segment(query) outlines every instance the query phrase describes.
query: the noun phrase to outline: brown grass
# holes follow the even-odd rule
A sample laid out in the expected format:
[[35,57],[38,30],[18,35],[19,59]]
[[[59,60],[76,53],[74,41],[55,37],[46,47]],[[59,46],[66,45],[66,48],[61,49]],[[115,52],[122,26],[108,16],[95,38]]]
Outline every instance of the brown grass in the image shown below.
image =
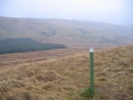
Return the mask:
[[[46,60],[47,59],[35,60],[36,59],[40,59],[40,57],[37,58],[38,53],[35,57],[31,56],[28,58],[25,53],[12,55],[4,55],[0,56],[0,59],[4,59],[2,62],[8,58],[9,62],[3,63],[3,66],[1,63],[0,72],[0,100],[83,100],[85,99],[79,95],[84,88],[89,86],[89,66],[88,68],[89,62],[89,56],[88,52],[84,50],[71,52],[69,51],[65,53],[65,51],[63,56],[58,55],[61,51],[60,52],[57,50],[58,53],[53,53],[53,56],[49,56],[48,53],[50,54],[51,53],[47,52],[47,57],[50,57]],[[95,85],[96,95],[92,98],[86,98],[86,100],[132,100],[133,98],[133,46],[128,46],[126,47],[121,47],[104,50],[96,51],[95,54]],[[22,56],[22,58],[18,59],[17,60],[17,56]],[[12,57],[16,57],[16,58],[12,59],[12,60],[7,57]],[[23,58],[27,57],[27,61]],[[14,63],[14,61],[20,62],[18,63]],[[35,55],[34,53],[31,55]],[[42,55],[41,58],[43,58]]]

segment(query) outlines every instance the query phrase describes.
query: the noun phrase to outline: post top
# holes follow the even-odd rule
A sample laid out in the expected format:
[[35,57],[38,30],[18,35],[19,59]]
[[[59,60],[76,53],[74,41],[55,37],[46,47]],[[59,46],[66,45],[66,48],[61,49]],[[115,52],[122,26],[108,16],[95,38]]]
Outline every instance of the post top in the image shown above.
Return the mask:
[[93,47],[92,49],[91,47],[90,52],[94,52]]

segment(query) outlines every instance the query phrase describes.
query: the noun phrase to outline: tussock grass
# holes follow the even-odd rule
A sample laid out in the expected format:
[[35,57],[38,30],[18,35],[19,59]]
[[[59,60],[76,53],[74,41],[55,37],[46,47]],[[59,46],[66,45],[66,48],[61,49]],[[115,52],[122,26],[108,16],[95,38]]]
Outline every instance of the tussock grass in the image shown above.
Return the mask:
[[[0,71],[0,100],[84,100],[84,99],[80,94],[81,92],[84,88],[89,86],[89,56],[88,52],[84,51],[80,52],[82,53],[77,52],[70,55],[66,55],[59,57],[54,57],[47,60],[46,59],[39,61],[39,60],[31,62],[23,62],[23,60],[21,64],[21,58],[19,62],[19,64],[12,64],[6,65],[4,68],[1,64]],[[104,100],[102,99],[109,100],[129,100],[133,99],[133,46],[128,46],[124,47],[121,47],[103,50],[97,51],[95,53],[95,87],[96,95],[92,98],[86,98],[86,100]],[[17,58],[13,60],[17,60]],[[5,55],[8,56],[10,55]]]

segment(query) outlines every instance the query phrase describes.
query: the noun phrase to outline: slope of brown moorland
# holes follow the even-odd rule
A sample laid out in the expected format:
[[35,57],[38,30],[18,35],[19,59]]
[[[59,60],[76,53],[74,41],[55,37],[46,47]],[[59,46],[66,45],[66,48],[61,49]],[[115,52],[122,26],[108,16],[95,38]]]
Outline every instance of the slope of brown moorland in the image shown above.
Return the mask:
[[84,48],[93,46],[94,47],[107,47],[122,45],[132,44],[133,42],[133,29],[127,26],[126,27],[124,26],[112,24],[99,22],[89,21],[74,20],[56,19],[44,19],[26,18],[22,18],[4,17],[0,16],[0,40],[7,39],[17,39],[28,38],[44,44],[46,43],[61,44],[67,46],[65,47],[74,48]]
[[[65,56],[65,50],[63,55],[57,55],[64,51],[57,51],[52,55],[50,51],[46,53],[48,58],[47,60],[43,58],[43,54],[45,55],[45,53],[40,54],[28,53],[17,54],[1,55],[0,58],[0,100],[83,100],[85,99],[79,95],[84,88],[89,86],[89,69],[88,64],[89,66],[88,60],[89,62],[88,52],[84,50],[78,51],[67,51]],[[103,50],[95,51],[95,85],[96,95],[92,98],[86,98],[86,100],[133,100],[133,46],[127,46],[125,47],[121,47]],[[18,59],[17,57],[18,54]],[[36,55],[41,55],[39,56]]]

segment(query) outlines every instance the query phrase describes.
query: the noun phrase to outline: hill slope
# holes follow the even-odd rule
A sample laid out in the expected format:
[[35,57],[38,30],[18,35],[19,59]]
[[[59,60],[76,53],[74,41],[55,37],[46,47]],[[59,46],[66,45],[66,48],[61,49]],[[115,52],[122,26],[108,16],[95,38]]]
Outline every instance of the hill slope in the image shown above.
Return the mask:
[[133,33],[132,35],[133,30],[130,30],[130,29],[123,26],[115,25],[111,24],[94,22],[88,21],[75,21],[71,20],[51,19],[40,19],[16,18],[0,17],[0,39],[15,38],[30,38],[39,42],[44,43],[54,43],[66,45],[67,47],[76,48],[84,47],[84,48],[92,46],[94,47],[98,47],[120,45],[128,44],[133,43]]
[[[25,100],[85,100],[80,95],[81,91],[86,87],[89,86],[89,73],[88,52],[85,50],[74,51],[68,50],[64,51],[64,50],[49,51],[44,53],[44,51],[40,54],[42,52],[29,53],[2,55],[0,57],[0,94],[0,100],[16,100],[20,99]],[[91,100],[123,100],[127,99],[128,100],[133,100],[133,94],[132,96],[133,90],[133,63],[133,46],[127,46],[125,47],[121,47],[104,50],[98,51],[95,52],[95,88],[97,95]],[[35,55],[42,55],[41,58]],[[8,58],[7,61],[4,59]],[[44,58],[47,57],[47,59]]]

